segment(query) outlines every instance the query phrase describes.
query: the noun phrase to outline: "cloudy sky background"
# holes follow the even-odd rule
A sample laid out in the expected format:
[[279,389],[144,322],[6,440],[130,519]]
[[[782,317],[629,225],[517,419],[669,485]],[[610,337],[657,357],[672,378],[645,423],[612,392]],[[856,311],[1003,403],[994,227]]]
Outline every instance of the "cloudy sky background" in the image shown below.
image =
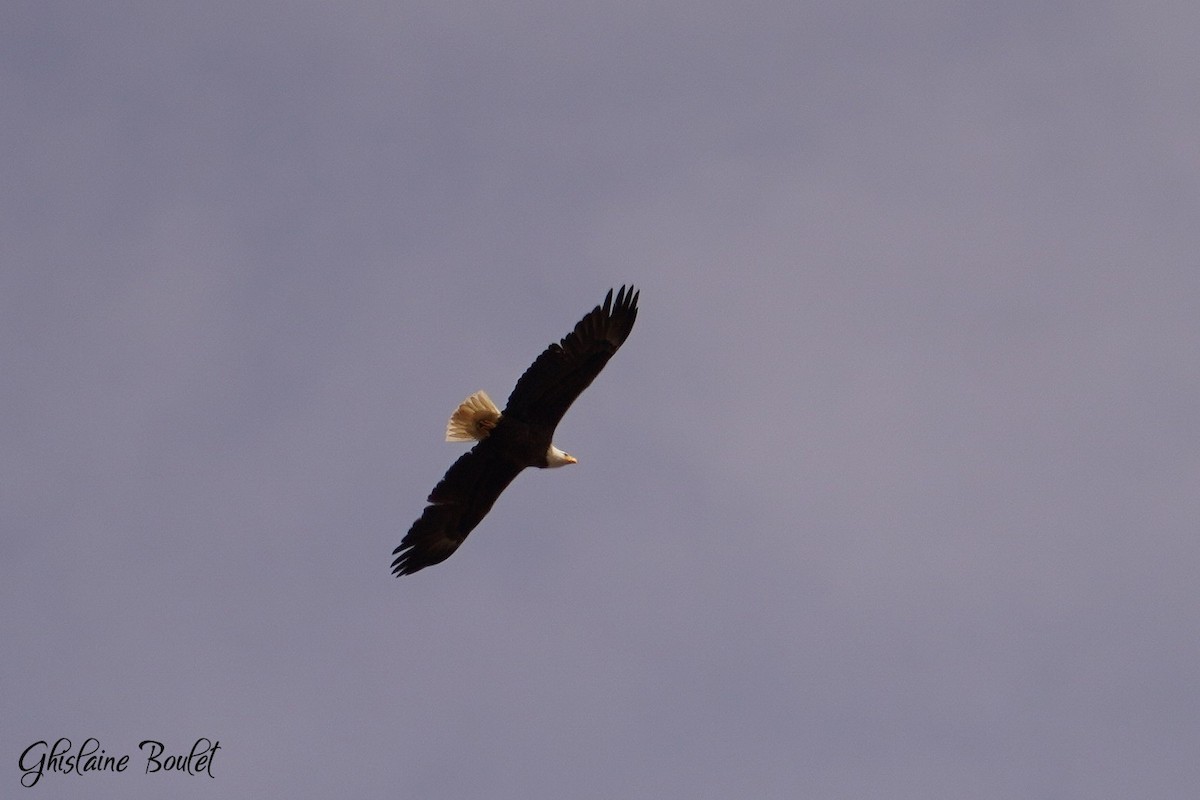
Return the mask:
[[[19,793],[18,754],[37,739],[98,737],[107,752],[133,756],[124,775],[48,775],[28,796],[71,798],[1110,798],[1190,796],[1200,782],[1200,170],[1199,9],[1188,3],[777,2],[773,3],[41,2],[8,1],[0,11],[0,489],[1,787]],[[449,411],[479,387],[501,400],[537,353],[621,282],[642,287],[642,314],[629,342],[566,417],[556,440],[581,459],[577,467],[522,475],[451,561],[399,581],[389,575],[390,554],[459,449],[440,440]],[[220,740],[213,778],[142,774],[141,739],[185,752],[199,736]]]

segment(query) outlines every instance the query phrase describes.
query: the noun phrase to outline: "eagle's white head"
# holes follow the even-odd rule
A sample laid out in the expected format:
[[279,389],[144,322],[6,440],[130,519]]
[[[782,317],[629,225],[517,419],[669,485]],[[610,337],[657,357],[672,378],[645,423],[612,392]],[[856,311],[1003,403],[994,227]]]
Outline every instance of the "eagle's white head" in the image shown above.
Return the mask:
[[560,467],[569,464],[576,464],[578,460],[552,444],[547,452],[547,468]]

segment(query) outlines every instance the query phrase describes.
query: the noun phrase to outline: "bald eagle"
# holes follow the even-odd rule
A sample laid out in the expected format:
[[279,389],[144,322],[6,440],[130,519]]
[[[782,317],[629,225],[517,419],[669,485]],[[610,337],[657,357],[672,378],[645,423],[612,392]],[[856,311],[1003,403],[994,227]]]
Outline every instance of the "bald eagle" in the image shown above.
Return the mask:
[[397,576],[410,574],[448,559],[486,515],[504,489],[526,467],[551,468],[577,463],[575,458],[553,445],[554,430],[575,399],[588,387],[627,338],[636,320],[638,291],[622,286],[614,301],[611,289],[602,303],[584,316],[560,343],[551,344],[520,377],[502,413],[483,390],[467,398],[452,415],[446,429],[446,441],[478,441],[476,445],[453,464],[428,497],[428,505],[393,552],[392,573]]

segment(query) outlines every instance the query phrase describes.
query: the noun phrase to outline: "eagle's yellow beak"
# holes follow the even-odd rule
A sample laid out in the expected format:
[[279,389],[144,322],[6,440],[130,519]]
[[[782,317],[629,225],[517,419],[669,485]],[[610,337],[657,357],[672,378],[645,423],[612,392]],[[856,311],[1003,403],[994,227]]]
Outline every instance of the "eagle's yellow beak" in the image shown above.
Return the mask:
[[565,455],[565,459],[566,463],[573,464],[578,463],[578,460],[574,457],[568,454],[569,455]]

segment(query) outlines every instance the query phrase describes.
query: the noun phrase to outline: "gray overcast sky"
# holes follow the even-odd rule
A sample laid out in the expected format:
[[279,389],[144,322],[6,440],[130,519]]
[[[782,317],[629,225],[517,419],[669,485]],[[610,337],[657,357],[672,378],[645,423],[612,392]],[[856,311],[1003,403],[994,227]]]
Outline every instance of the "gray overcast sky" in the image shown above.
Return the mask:
[[[1169,2],[479,3],[475,2],[5,2],[0,10],[0,424],[1,794],[65,798],[993,798],[1185,798],[1200,784],[1200,90],[1200,6]],[[390,554],[461,447],[440,441],[449,411],[479,387],[502,401],[523,369],[615,285],[642,287],[641,317],[628,343],[566,417],[556,439],[580,465],[522,475],[452,560],[400,581],[389,576]],[[34,790],[20,789],[19,754],[38,739],[89,738],[132,760],[125,774],[46,775]],[[220,741],[213,776],[144,775],[143,739],[185,752],[200,736]]]

